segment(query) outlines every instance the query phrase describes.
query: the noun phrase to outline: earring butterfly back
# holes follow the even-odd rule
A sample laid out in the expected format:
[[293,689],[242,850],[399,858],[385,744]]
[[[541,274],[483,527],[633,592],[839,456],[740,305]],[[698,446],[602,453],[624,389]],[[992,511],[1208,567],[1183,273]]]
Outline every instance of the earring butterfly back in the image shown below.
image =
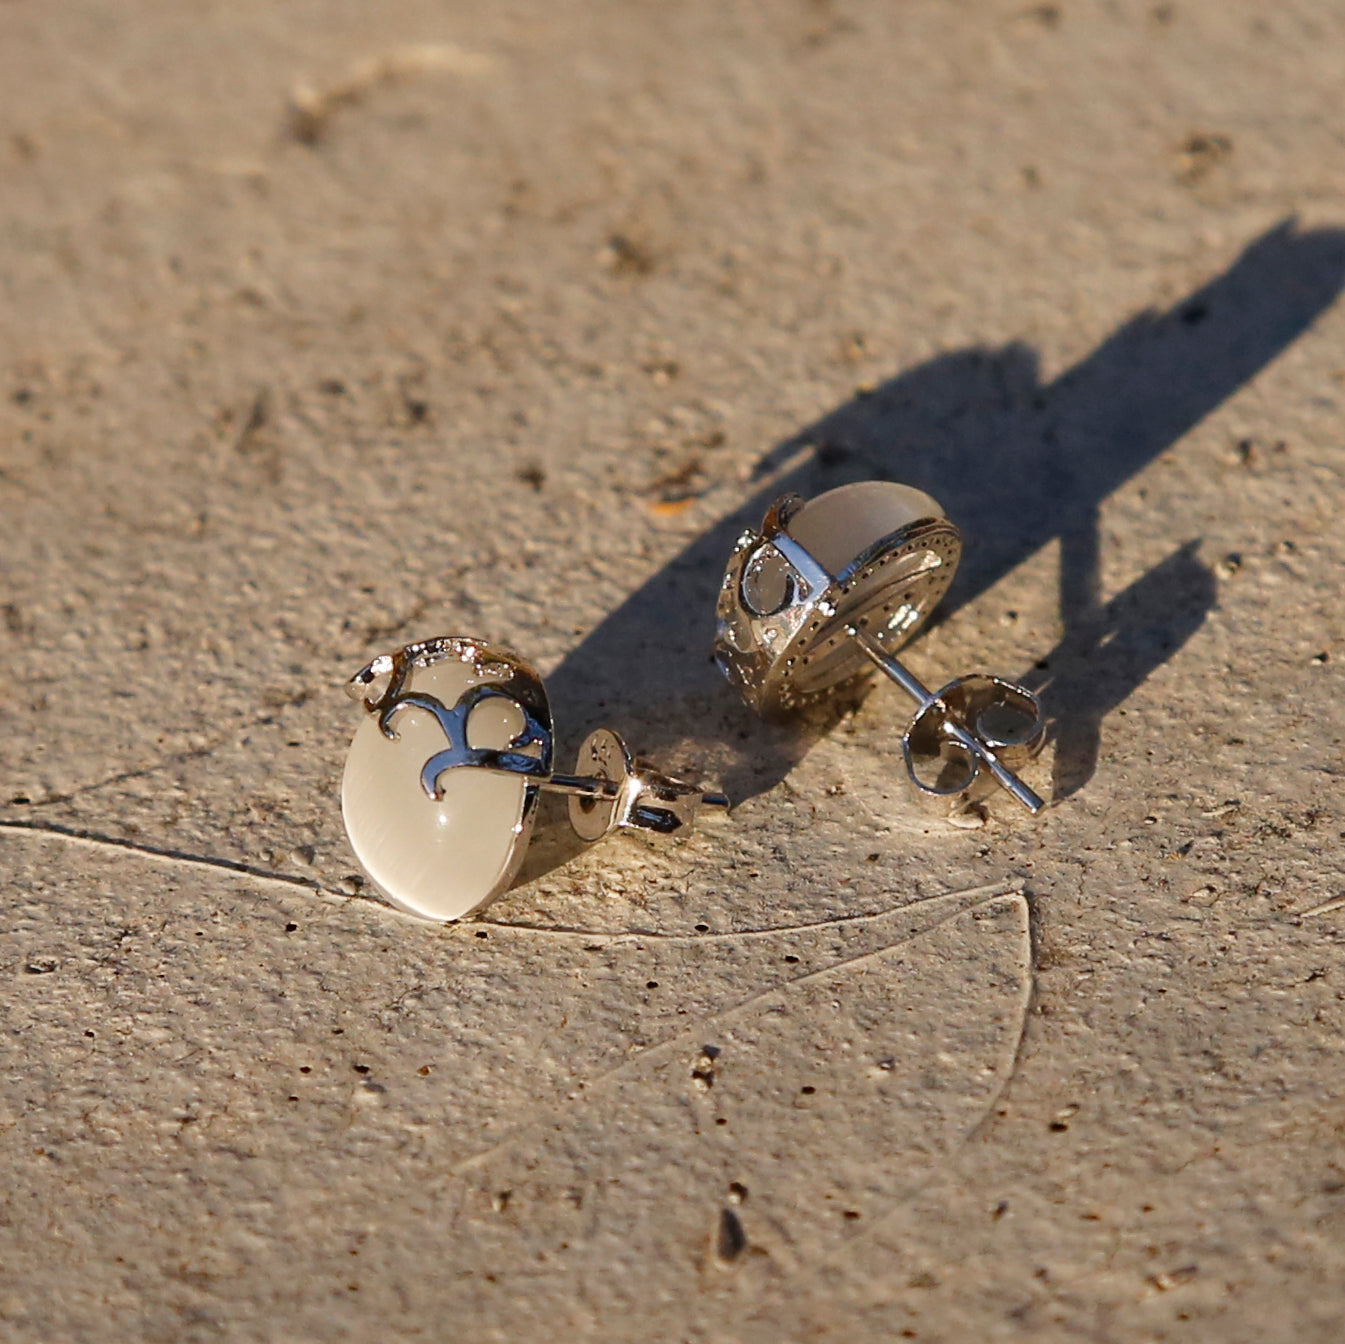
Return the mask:
[[961,534],[934,499],[913,487],[871,480],[839,487],[806,502],[797,495],[782,496],[768,511],[760,529],[742,534],[727,568],[719,600],[715,659],[752,708],[768,717],[808,708],[880,671],[910,696],[916,707],[902,735],[902,753],[910,780],[921,796],[951,801],[967,794],[985,773],[1035,815],[1046,804],[1014,771],[1041,748],[1045,727],[1037,698],[1023,686],[983,673],[957,678],[933,693],[894,655],[925,623],[952,582],[962,551]]

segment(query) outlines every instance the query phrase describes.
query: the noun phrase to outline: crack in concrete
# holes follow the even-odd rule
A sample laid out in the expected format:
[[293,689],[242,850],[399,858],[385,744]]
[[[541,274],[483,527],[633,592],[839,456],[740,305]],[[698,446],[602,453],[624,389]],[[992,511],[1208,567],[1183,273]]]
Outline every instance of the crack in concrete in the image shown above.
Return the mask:
[[0,820],[0,832],[54,836],[73,843],[115,849],[160,861],[205,867],[253,877],[259,880],[305,890],[343,902],[354,898],[324,886],[316,880],[274,873],[247,863],[222,857],[196,854],[163,846],[156,846],[49,822]]
[[[696,1021],[694,1025],[638,1051],[623,1062],[587,1081],[566,1100],[543,1108],[540,1113],[505,1134],[488,1148],[453,1165],[446,1174],[451,1178],[476,1168],[577,1101],[589,1099],[600,1088],[704,1036],[706,1028],[750,1010],[775,995],[787,995],[808,984],[854,970],[940,928],[951,921],[1002,898],[1012,898],[1023,912],[1023,934],[1028,948],[1025,955],[1028,990],[1023,1000],[1021,1018],[1025,1025],[1031,998],[1033,979],[1031,931],[1026,897],[1021,889],[999,887],[989,896],[962,906],[888,944],[781,981]],[[889,918],[930,902],[978,897],[983,888],[928,896],[878,914],[851,918],[868,919]],[[995,1093],[986,1114],[968,1133],[968,1139],[982,1128],[1016,1072],[1026,1026],[1019,1025],[1005,1082]],[[848,921],[846,916],[802,928],[834,927]],[[789,930],[759,930],[759,934],[777,936]]]

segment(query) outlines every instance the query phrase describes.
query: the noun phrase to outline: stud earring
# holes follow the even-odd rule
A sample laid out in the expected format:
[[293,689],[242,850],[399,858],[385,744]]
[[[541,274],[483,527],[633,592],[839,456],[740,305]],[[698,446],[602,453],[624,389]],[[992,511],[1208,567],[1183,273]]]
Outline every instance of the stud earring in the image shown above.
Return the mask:
[[806,708],[880,670],[909,695],[917,707],[902,736],[903,757],[912,783],[923,796],[951,801],[971,789],[984,770],[1035,815],[1045,802],[1013,772],[1041,747],[1045,730],[1038,700],[1028,689],[997,677],[980,674],[957,678],[932,694],[893,654],[923,626],[952,581],[961,553],[961,535],[934,499],[913,487],[871,480],[839,487],[805,502],[797,495],[782,496],[768,511],[760,530],[743,533],[728,565],[718,603],[716,662],[752,708],[767,716]]
[[584,741],[575,775],[553,773],[553,728],[546,691],[536,669],[508,649],[471,638],[445,637],[414,644],[374,659],[351,678],[346,689],[368,711],[351,744],[342,782],[342,807],[347,833],[357,858],[377,889],[397,907],[426,919],[448,921],[473,913],[508,888],[516,875],[530,840],[540,789],[568,794],[570,824],[583,840],[594,841],[623,826],[668,835],[690,826],[700,806],[727,809],[728,799],[659,773],[632,757],[618,733],[600,728]]

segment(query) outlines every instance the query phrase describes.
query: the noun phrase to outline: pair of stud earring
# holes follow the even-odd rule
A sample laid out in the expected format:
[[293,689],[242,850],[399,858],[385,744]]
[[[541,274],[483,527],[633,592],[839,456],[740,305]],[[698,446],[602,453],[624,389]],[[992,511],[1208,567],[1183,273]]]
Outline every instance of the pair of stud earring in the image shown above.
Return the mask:
[[[395,905],[422,918],[445,921],[469,915],[509,888],[523,862],[542,789],[568,795],[569,821],[582,840],[595,841],[621,827],[668,835],[690,826],[700,808],[727,810],[728,799],[662,773],[634,757],[617,733],[599,728],[583,742],[574,774],[555,772],[552,718],[545,688],[536,670],[510,650],[470,638],[445,636],[374,658],[346,687],[368,712],[350,747],[342,787],[343,815],[354,853],[378,890]],[[962,550],[960,533],[929,495],[900,484],[872,481],[838,487],[807,502],[792,494],[775,501],[759,530],[745,532],[734,546],[718,601],[715,658],[751,708],[768,717],[806,710],[882,671],[916,703],[900,742],[908,776],[919,794],[946,804],[974,796],[989,778],[1035,814],[1044,802],[1013,772],[1041,747],[1045,731],[1040,707],[1032,692],[1007,680],[980,674],[959,678],[931,693],[894,655],[924,625],[952,581]]]

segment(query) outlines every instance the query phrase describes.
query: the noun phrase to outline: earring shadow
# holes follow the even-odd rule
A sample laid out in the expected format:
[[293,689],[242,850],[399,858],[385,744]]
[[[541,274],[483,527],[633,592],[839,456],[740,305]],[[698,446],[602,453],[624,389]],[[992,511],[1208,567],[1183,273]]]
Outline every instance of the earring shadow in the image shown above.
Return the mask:
[[1019,682],[1040,695],[1044,710],[1054,726],[1053,797],[1058,800],[1077,792],[1091,779],[1097,764],[1103,719],[1122,703],[1199,629],[1217,597],[1214,575],[1196,556],[1198,541],[1186,543],[1107,603],[1076,611],[1067,621],[1063,637],[1047,656],[1037,661]]
[[[1085,358],[1049,382],[1041,382],[1037,353],[1022,343],[960,351],[937,357],[848,400],[766,454],[753,473],[758,485],[749,498],[689,544],[599,623],[547,678],[552,699],[580,735],[606,722],[670,770],[716,776],[736,801],[770,790],[800,761],[827,725],[764,723],[744,707],[712,665],[714,607],[727,557],[744,526],[755,526],[779,493],[810,495],[854,480],[898,479],[935,495],[969,539],[959,573],[941,609],[944,620],[1052,540],[1061,540],[1061,611],[1066,633],[1053,655],[1049,704],[1062,723],[1058,764],[1072,790],[1092,775],[1100,720],[1197,628],[1213,600],[1213,581],[1187,546],[1099,612],[1097,581],[1098,511],[1107,497],[1251,379],[1310,326],[1345,288],[1345,229],[1302,229],[1290,218],[1253,241],[1226,271],[1164,311],[1148,311],[1127,322]],[[1175,577],[1186,585],[1182,620],[1176,627],[1150,619],[1169,600],[1162,585]],[[1128,633],[1105,640],[1107,620],[1119,621]],[[1145,642],[1158,628],[1169,629],[1169,644]]]

